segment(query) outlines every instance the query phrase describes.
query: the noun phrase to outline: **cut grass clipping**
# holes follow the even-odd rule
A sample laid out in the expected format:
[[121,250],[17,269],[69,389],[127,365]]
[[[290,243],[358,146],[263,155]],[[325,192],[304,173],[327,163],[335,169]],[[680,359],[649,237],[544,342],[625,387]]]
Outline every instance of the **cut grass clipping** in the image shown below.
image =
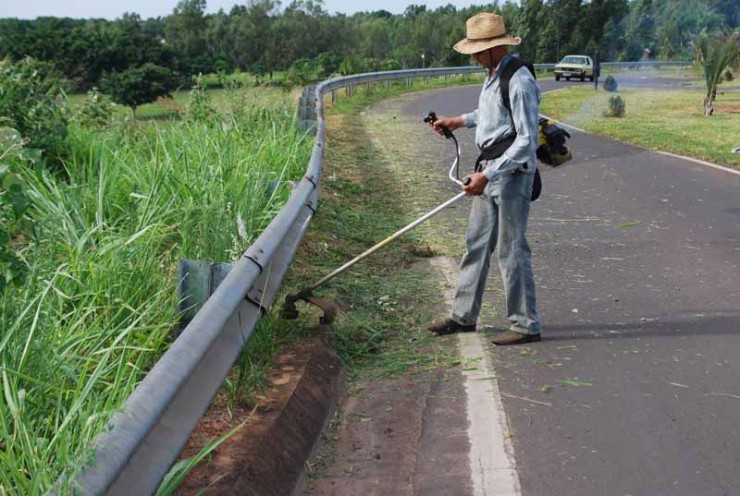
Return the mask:
[[[398,135],[398,122],[392,119],[357,115],[373,103],[408,91],[403,83],[389,89],[381,85],[356,89],[353,96],[329,103],[327,132],[330,137],[325,154],[325,169],[321,203],[290,276],[290,285],[296,288],[318,279],[409,223],[438,203],[440,197],[424,198],[408,194],[414,178],[402,164],[412,163],[414,150],[410,149],[408,140]],[[421,258],[433,255],[421,229],[415,229],[357,264],[318,290],[319,296],[337,302],[341,310],[327,337],[345,360],[365,377],[392,375],[438,367],[455,360],[448,352],[435,345],[424,327],[430,317],[430,306],[441,303],[442,290],[426,265],[417,263]],[[301,325],[314,326],[318,318],[309,307],[300,306]],[[451,83],[440,78],[435,84],[413,86],[412,91]]]

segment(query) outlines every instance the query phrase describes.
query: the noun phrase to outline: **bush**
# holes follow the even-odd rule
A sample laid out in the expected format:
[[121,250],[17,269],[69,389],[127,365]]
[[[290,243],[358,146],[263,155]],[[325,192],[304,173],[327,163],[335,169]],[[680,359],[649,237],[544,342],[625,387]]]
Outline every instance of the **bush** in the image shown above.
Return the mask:
[[211,104],[210,98],[206,91],[204,83],[204,77],[200,74],[194,78],[194,83],[190,93],[189,102],[187,110],[186,117],[189,121],[197,122],[202,121],[209,121],[216,113]]
[[65,99],[61,86],[61,78],[48,63],[26,58],[13,64],[9,59],[0,61],[0,115],[3,119],[2,125],[17,130],[24,140],[25,148],[39,150],[43,155],[43,160],[46,165],[56,167],[67,152],[68,115],[64,103]]
[[620,96],[616,95],[609,98],[609,109],[603,113],[605,117],[623,117],[625,114],[625,102]]
[[734,80],[734,76],[731,69],[728,68],[724,73],[723,76],[724,81],[729,82],[733,81]]
[[616,92],[618,87],[617,81],[616,80],[612,75],[608,75],[605,80],[603,84],[604,89],[607,91],[612,92]]
[[352,57],[348,57],[340,63],[339,70],[340,74],[344,76],[367,72],[374,70],[373,59],[368,59],[368,58],[360,60]]
[[382,71],[386,71],[401,70],[402,67],[399,61],[394,59],[385,59],[380,62],[379,69]]
[[304,86],[318,79],[318,75],[319,69],[315,60],[309,59],[298,59],[290,66],[286,79],[287,83],[293,86]]
[[24,146],[24,141],[19,132],[14,129],[0,127],[0,296],[6,288],[10,284],[22,285],[25,279],[27,271],[27,266],[20,254],[23,239],[30,237],[33,231],[26,216],[26,212],[30,204],[30,200],[26,192],[26,184],[21,175],[15,172],[15,168],[33,161],[33,156],[27,156]]
[[115,105],[109,97],[99,92],[98,88],[94,87],[87,92],[86,98],[75,115],[75,120],[81,124],[88,127],[103,126],[107,125],[111,121],[115,109]]

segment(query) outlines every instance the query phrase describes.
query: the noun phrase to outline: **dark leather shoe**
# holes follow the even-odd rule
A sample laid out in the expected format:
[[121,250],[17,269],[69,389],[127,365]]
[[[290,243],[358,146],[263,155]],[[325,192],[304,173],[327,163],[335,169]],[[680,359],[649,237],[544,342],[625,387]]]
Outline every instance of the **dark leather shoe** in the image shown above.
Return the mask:
[[497,335],[492,339],[492,343],[500,346],[521,344],[541,341],[541,334],[525,334],[513,331],[506,331]]
[[451,319],[447,318],[442,320],[437,321],[428,326],[428,330],[439,336],[451,334],[459,332],[475,332],[476,328],[476,325],[462,325]]

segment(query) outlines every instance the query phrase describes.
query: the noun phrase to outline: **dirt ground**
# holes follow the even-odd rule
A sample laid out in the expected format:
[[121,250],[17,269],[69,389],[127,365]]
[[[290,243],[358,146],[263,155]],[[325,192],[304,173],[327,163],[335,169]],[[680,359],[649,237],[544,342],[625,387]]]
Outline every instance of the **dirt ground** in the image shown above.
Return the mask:
[[207,461],[202,463],[191,472],[175,494],[183,496],[202,494],[229,494],[230,490],[222,484],[227,480],[235,481],[250,474],[255,465],[254,461],[264,453],[268,437],[277,420],[284,411],[306,369],[307,364],[319,344],[317,338],[308,338],[289,345],[276,357],[268,379],[269,386],[254,398],[259,402],[253,406],[245,402],[230,404],[227,394],[223,391],[218,392],[213,402],[199,423],[182,453],[180,460],[195,455],[204,446],[246,420],[245,425],[213,452]]

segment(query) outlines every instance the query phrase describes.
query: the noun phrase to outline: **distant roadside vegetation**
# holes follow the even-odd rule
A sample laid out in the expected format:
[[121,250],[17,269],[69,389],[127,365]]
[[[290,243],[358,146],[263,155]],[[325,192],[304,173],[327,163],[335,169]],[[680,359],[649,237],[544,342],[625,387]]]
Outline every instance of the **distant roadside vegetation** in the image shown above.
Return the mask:
[[[465,19],[483,10],[494,10],[504,15],[508,30],[524,39],[518,50],[523,58],[535,63],[554,63],[570,52],[598,56],[601,61],[664,60],[694,59],[692,41],[701,34],[738,29],[737,0],[606,0],[588,3],[581,0],[509,1],[458,9],[451,5],[432,10],[411,3],[402,14],[395,15],[383,10],[346,15],[328,15],[321,0],[297,0],[282,3],[272,0],[252,0],[217,13],[205,14],[206,0],[180,0],[170,14],[159,18],[143,19],[133,12],[114,20],[41,17],[34,20],[0,19],[0,57],[18,61],[28,56],[52,64],[65,80],[67,92],[85,92],[96,86],[104,90],[105,82],[120,80],[121,76],[148,64],[150,70],[172,79],[176,87],[189,89],[193,75],[248,73],[254,84],[303,85],[306,81],[323,79],[330,75],[405,68],[468,65],[470,59],[452,50],[451,45],[465,34]],[[275,72],[285,72],[286,78],[276,80]]]

